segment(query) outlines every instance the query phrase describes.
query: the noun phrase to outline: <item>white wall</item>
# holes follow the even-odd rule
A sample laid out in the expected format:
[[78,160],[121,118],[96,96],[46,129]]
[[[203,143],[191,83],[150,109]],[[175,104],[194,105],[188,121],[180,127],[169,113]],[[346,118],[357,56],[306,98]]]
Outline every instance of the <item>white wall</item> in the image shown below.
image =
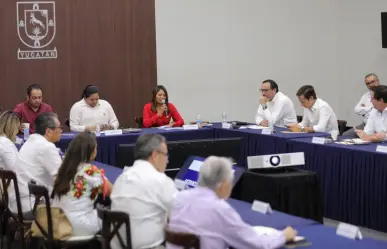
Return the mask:
[[261,0],[156,0],[156,24],[158,83],[166,86],[169,92],[171,102],[175,103],[185,119],[189,121],[194,120],[197,114],[201,114],[203,120],[220,121],[222,111],[226,111],[230,119],[235,120],[253,121],[258,104],[258,90],[261,81],[267,78],[274,79],[280,85],[280,90],[292,98],[298,113],[302,113],[295,94],[301,85],[310,84],[315,86],[318,96],[329,102],[340,118],[349,120],[351,124],[359,121],[353,113],[353,106],[365,90],[363,83],[363,75],[371,71],[377,73],[382,80],[387,78],[386,66],[387,62],[387,50],[381,49],[380,20],[380,12],[387,11],[387,1],[383,0],[313,0],[294,0],[290,1],[274,0],[269,1]]

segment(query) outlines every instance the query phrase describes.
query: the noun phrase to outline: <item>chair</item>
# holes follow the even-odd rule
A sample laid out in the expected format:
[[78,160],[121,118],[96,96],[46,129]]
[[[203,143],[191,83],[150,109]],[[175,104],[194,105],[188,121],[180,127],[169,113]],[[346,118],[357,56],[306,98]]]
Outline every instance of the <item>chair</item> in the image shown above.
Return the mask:
[[298,123],[302,122],[303,116],[297,115],[297,121]]
[[[24,220],[21,205],[20,196],[16,174],[12,171],[0,169],[0,173],[1,185],[0,187],[1,201],[4,209],[1,214],[1,224],[5,224],[7,221],[11,221],[8,225],[6,233],[7,235],[7,248],[10,249],[14,237],[16,233],[18,233],[20,240],[22,248],[26,248],[26,243],[24,235],[31,225],[32,221]],[[15,191],[17,208],[17,214],[12,213],[9,208],[9,201],[8,190],[11,185],[12,182]],[[2,249],[3,243],[3,238],[2,226],[0,226],[1,243],[0,245]]]
[[[102,227],[102,249],[110,249],[110,243],[112,239],[116,236],[122,249],[132,249],[131,237],[129,216],[127,213],[115,211],[111,211],[106,209],[98,209],[98,215],[103,222]],[[125,244],[120,234],[119,235],[119,230],[122,225],[125,225],[126,231],[126,246]]]
[[70,123],[68,118],[66,118],[64,123],[65,123],[66,126],[70,128]]
[[43,239],[43,243],[44,247],[48,249],[61,248],[67,248],[73,246],[77,246],[82,244],[88,244],[96,239],[94,235],[86,236],[73,236],[65,240],[60,241],[58,240],[54,240],[51,211],[50,199],[48,194],[48,190],[44,186],[38,185],[33,181],[28,182],[29,193],[35,196],[35,204],[33,210],[34,214],[37,207],[43,197],[45,205],[47,216],[47,232],[36,219],[34,220],[41,232],[44,237],[39,239]]
[[342,135],[346,130],[347,121],[345,120],[338,120],[338,123],[339,135]]
[[143,117],[139,116],[136,116],[134,119],[134,120],[138,126],[138,128],[143,128]]
[[200,249],[200,241],[199,237],[193,234],[185,233],[180,233],[174,232],[166,228],[165,231],[165,238],[166,242],[167,242],[174,245],[183,247],[185,249]]

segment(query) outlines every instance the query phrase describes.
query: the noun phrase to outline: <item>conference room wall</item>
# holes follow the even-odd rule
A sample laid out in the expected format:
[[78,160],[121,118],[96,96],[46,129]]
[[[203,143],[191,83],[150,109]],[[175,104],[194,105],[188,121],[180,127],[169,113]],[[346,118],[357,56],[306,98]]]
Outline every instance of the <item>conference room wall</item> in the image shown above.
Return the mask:
[[355,103],[365,91],[363,80],[365,73],[372,71],[380,75],[381,80],[387,79],[386,72],[381,70],[386,67],[386,51],[381,49],[380,20],[380,12],[387,9],[387,1],[379,0],[364,1],[360,0],[314,0],[276,1],[253,0],[184,0],[165,0],[156,2],[156,26],[158,83],[163,84],[169,89],[171,102],[175,103],[186,120],[194,120],[197,114],[201,114],[202,119],[220,120],[222,111],[226,111],[230,120],[244,120],[253,121],[258,105],[258,91],[260,82],[268,77],[278,81],[281,90],[293,100],[298,114],[303,113],[295,94],[300,85],[311,84],[315,86],[318,96],[330,103],[339,118],[348,120],[350,124],[358,123],[360,119],[353,112]]
[[28,84],[39,83],[44,89],[44,100],[53,106],[54,111],[60,115],[62,122],[69,115],[69,111],[74,102],[79,101],[82,91],[87,84],[99,85],[101,98],[108,100],[114,108],[121,125],[127,126],[134,123],[133,119],[134,115],[142,115],[143,105],[150,100],[152,90],[157,83],[155,28],[155,10],[154,0],[116,0],[112,1],[92,0],[72,1],[56,0],[56,34],[52,44],[58,51],[58,59],[24,60],[17,60],[17,48],[25,49],[18,37],[16,23],[16,1],[2,0],[0,11],[2,23],[2,33],[0,41],[0,75],[1,79],[0,102],[1,109],[9,109],[25,99],[25,91]]

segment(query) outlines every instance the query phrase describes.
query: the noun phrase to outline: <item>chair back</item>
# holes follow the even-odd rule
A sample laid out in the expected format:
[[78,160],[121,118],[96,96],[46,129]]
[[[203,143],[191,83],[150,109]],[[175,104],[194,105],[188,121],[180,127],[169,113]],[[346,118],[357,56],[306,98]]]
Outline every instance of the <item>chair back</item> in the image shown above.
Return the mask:
[[347,122],[346,120],[338,120],[338,123],[339,135],[341,135],[345,132],[346,128]]
[[185,233],[180,233],[174,232],[166,228],[165,231],[165,238],[166,242],[167,242],[174,245],[183,247],[185,249],[200,249],[200,241],[199,237],[193,234]]
[[134,119],[134,120],[138,126],[138,128],[143,128],[143,117],[139,116],[136,116]]
[[[102,228],[102,249],[110,249],[110,243],[112,239],[116,236],[122,249],[132,249],[130,225],[129,215],[124,212],[113,211],[105,209],[100,209],[99,207],[98,212],[98,217],[103,221]],[[126,234],[126,244],[122,237],[119,232],[120,227],[124,225],[125,226]]]
[[[22,223],[23,221],[23,217],[21,205],[20,196],[18,185],[17,177],[14,171],[6,170],[0,168],[0,173],[1,185],[0,187],[1,201],[4,205],[5,211],[9,215],[14,219]],[[9,205],[9,199],[8,190],[11,185],[12,182],[14,184],[13,185],[16,197],[17,211],[17,219],[15,219],[15,218],[11,211],[8,209]]]
[[42,198],[44,199],[45,207],[46,207],[47,221],[47,233],[41,224],[35,219],[35,223],[44,237],[46,238],[48,243],[52,245],[54,244],[53,228],[52,221],[52,216],[51,211],[50,200],[47,188],[43,186],[39,185],[38,185],[33,181],[32,180],[28,183],[29,193],[35,196],[35,203],[33,209],[33,213],[36,213],[37,205],[41,202]]
[[70,123],[68,118],[66,118],[64,123],[65,123],[66,126],[70,128]]
[[303,116],[299,115],[297,115],[297,121],[298,123],[302,122]]

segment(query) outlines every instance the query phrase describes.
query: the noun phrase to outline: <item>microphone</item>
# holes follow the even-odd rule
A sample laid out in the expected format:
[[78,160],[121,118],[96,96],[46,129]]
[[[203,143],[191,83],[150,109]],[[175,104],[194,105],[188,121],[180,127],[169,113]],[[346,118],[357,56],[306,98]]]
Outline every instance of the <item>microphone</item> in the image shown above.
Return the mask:
[[[168,111],[166,109],[165,113],[167,117],[168,115]],[[167,101],[163,100],[162,101],[162,102],[165,106],[165,102]]]

